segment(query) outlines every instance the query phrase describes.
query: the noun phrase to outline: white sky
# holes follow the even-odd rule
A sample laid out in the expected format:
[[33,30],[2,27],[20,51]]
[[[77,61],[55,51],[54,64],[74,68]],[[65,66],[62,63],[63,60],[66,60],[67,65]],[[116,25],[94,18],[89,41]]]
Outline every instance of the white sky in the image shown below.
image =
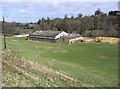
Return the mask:
[[[44,18],[48,17],[53,18],[60,17],[58,18],[63,18],[66,13],[68,16],[68,17],[72,16],[72,15],[76,17],[80,12],[81,14],[82,12],[83,16],[88,15],[93,15],[96,9],[100,8],[102,12],[108,13],[110,11],[119,9],[118,8],[118,4],[116,3],[120,0],[2,0],[2,3],[0,3],[0,11],[1,12],[3,11],[3,12],[4,13],[0,13],[0,21],[1,21],[1,17],[7,17],[7,20],[10,21],[17,21],[24,22],[28,21],[33,22],[37,21],[38,19],[43,17]],[[20,17],[24,17],[24,19],[18,18]],[[2,5],[2,8],[1,7]],[[1,10],[2,9],[2,11]]]
[[0,0],[3,2],[116,2],[120,1],[120,0]]

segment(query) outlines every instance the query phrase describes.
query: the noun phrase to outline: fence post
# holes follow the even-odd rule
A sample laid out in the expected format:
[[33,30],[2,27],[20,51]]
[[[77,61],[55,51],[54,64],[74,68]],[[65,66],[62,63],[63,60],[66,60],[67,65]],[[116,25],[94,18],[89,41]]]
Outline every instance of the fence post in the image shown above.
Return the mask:
[[6,41],[5,28],[5,20],[3,16],[3,21],[2,28],[4,36],[4,47],[6,50]]

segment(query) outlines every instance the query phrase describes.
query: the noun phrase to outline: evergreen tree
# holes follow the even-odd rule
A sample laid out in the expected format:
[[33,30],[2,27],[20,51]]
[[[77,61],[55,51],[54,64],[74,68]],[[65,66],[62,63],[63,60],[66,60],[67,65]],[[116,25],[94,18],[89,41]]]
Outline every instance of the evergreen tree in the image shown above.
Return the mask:
[[38,24],[40,24],[41,20],[39,19],[37,23]]
[[47,23],[50,24],[50,19],[51,18],[47,17]]
[[82,14],[80,12],[78,15],[78,18],[82,18]]
[[95,17],[94,20],[94,28],[95,30],[99,30],[99,21],[98,17]]
[[74,19],[74,16],[72,14],[71,19]]

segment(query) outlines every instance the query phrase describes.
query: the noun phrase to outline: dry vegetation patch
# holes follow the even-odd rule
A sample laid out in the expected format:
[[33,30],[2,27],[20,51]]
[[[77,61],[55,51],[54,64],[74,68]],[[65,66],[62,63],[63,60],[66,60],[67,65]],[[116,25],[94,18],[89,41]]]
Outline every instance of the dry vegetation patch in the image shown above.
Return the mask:
[[[75,79],[67,75],[57,71],[55,71],[52,69],[42,65],[43,64],[40,64],[30,61],[27,60],[22,58],[18,55],[9,50],[6,50],[8,51],[2,53],[3,59],[3,70],[2,68],[3,74],[3,86],[28,86],[29,83],[32,82],[36,83],[32,85],[33,84],[29,85],[30,86],[36,86],[34,85],[41,86],[46,86],[48,87],[56,85],[56,86],[60,85],[63,86],[62,84],[66,84],[64,86],[79,86],[79,84],[78,80]],[[14,85],[11,83],[15,83]],[[28,82],[29,82],[28,85],[27,82]],[[25,82],[26,82],[26,83],[22,83]]]

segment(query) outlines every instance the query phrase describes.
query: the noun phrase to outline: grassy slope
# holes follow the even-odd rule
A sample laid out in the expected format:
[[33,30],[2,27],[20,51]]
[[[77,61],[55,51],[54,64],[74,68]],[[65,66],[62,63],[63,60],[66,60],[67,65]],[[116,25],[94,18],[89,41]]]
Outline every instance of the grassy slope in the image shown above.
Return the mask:
[[55,87],[70,86],[68,87],[77,86],[75,87],[79,86],[78,83],[78,81],[76,80],[71,79],[71,77],[65,75],[61,75],[61,73],[57,72],[48,68],[47,67],[37,63],[30,61],[24,59],[19,56],[19,55],[12,51],[8,49],[2,52],[2,60],[3,58],[2,62],[3,66],[2,67],[2,73],[3,77],[2,78],[3,82],[3,86],[8,87],[41,87],[39,86],[44,87]]
[[54,70],[58,70],[64,73],[64,72],[68,74],[68,75],[76,78],[80,81],[80,85],[83,86],[117,86],[118,72],[118,50],[118,46],[114,44],[100,43],[82,43],[70,45],[66,44],[65,44],[45,43],[32,41],[30,40],[25,40],[25,38],[7,38],[7,47],[12,49],[13,51],[17,52],[24,58],[28,60],[31,60],[36,62],[41,63],[45,65],[54,69]]

